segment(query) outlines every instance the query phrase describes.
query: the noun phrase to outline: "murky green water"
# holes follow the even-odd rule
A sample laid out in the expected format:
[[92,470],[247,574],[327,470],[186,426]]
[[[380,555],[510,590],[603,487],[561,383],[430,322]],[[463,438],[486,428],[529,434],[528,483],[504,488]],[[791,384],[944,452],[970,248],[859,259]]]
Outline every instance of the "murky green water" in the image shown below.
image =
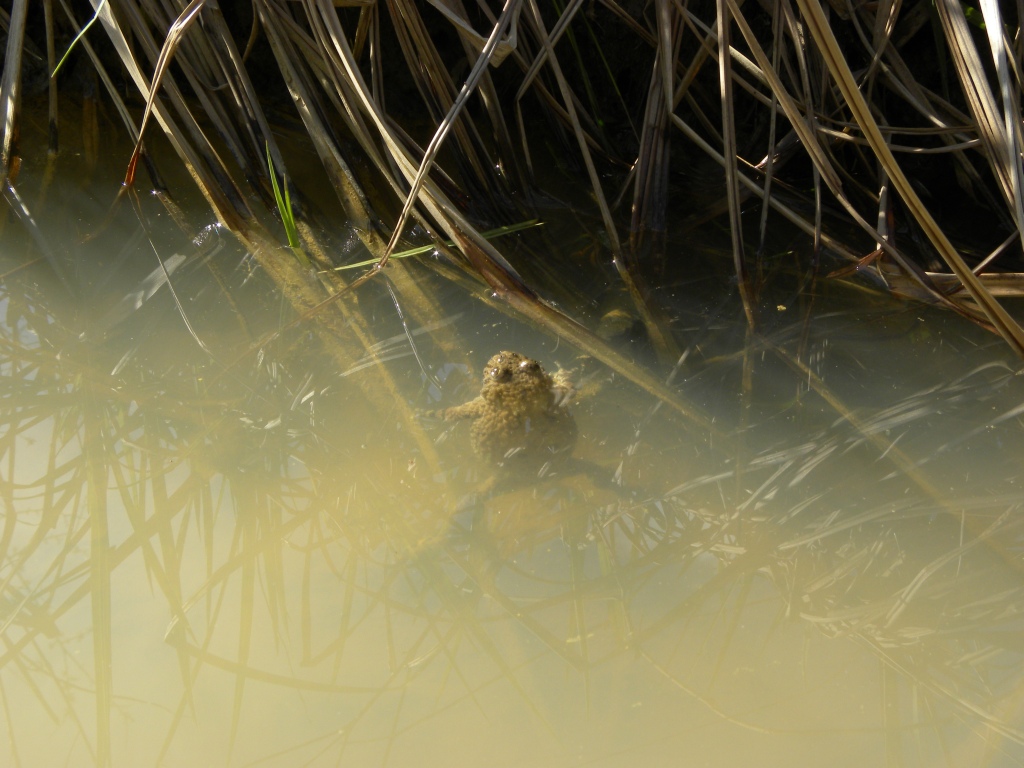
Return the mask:
[[[195,232],[182,233],[156,198],[144,195],[104,220],[116,190],[116,168],[87,180],[72,151],[58,162],[58,184],[43,185],[43,155],[27,153],[20,191],[44,243],[8,212],[2,235],[2,531],[0,535],[0,668],[5,764],[223,765],[614,766],[1008,766],[1024,764],[1024,601],[1019,364],[998,340],[953,316],[885,299],[849,284],[822,285],[804,299],[781,273],[764,293],[770,310],[758,335],[749,336],[727,283],[694,276],[662,290],[687,356],[672,378],[641,341],[619,343],[712,422],[702,427],[588,358],[413,264],[363,288],[333,333],[322,333],[325,311],[299,320],[256,264],[174,180]],[[582,394],[573,411],[580,433],[574,464],[537,481],[487,487],[489,472],[471,457],[468,425],[407,418],[414,410],[455,405],[475,396],[485,360],[502,348],[575,370]],[[361,320],[369,334],[360,346],[345,335]],[[560,235],[557,246],[583,252],[578,236]],[[571,231],[552,211],[551,231]],[[439,305],[418,304],[417,285]]]

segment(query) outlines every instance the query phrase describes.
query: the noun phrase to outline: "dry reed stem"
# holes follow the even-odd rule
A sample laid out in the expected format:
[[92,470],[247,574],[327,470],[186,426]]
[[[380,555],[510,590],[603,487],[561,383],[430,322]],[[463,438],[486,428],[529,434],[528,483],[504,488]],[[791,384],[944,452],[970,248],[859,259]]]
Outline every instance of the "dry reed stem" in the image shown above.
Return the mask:
[[877,157],[915,217],[945,262],[961,281],[974,300],[980,305],[986,318],[1017,354],[1024,357],[1024,330],[988,292],[981,282],[966,265],[944,232],[928,211],[893,156],[856,84],[820,7],[810,0],[798,0],[800,7],[838,85]]

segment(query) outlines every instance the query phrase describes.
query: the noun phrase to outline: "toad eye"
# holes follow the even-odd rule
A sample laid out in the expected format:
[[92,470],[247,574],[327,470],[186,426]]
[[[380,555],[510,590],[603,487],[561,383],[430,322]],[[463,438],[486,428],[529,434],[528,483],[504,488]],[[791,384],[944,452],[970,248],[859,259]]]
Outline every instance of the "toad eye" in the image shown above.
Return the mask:
[[512,371],[506,367],[496,367],[491,369],[490,376],[494,381],[502,383],[509,381],[512,377]]
[[530,373],[535,373],[540,370],[540,366],[538,362],[531,360],[523,360],[519,366],[522,371]]

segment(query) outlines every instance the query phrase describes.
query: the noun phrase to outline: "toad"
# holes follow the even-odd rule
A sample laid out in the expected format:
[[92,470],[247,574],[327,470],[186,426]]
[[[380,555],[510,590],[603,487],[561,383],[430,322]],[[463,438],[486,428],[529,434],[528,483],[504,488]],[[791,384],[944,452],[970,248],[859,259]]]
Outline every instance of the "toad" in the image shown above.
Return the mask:
[[568,406],[574,391],[568,380],[568,372],[560,370],[553,376],[548,374],[538,362],[515,352],[502,351],[491,358],[484,368],[480,395],[470,402],[426,414],[447,420],[473,419],[470,434],[472,450],[481,460],[491,466],[519,472],[544,472],[550,463],[569,456],[577,438],[577,427]]

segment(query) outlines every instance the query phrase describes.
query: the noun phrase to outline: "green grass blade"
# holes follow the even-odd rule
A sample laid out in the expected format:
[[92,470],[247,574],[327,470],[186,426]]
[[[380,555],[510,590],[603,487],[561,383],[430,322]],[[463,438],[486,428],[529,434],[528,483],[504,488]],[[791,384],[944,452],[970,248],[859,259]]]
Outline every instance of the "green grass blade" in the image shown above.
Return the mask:
[[[494,229],[482,233],[482,237],[489,240],[498,237],[542,225],[539,220],[534,219]],[[399,259],[428,253],[434,250],[435,245],[426,245],[392,254],[390,258]],[[370,259],[361,262],[335,267],[333,271],[339,271],[371,266],[378,263],[378,259]],[[449,247],[455,247],[455,243],[449,239],[443,242]]]
[[284,187],[283,194],[278,182],[269,146],[266,142],[266,149],[268,168],[276,204],[284,226],[289,247],[304,266],[310,266],[309,260],[302,248],[287,185],[287,177],[283,178]]
[[107,0],[101,0],[92,18],[88,21],[71,42],[67,50],[55,67],[50,76],[51,79],[55,78],[73,49],[97,20]]

